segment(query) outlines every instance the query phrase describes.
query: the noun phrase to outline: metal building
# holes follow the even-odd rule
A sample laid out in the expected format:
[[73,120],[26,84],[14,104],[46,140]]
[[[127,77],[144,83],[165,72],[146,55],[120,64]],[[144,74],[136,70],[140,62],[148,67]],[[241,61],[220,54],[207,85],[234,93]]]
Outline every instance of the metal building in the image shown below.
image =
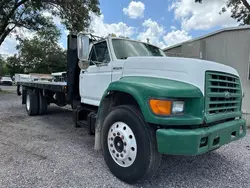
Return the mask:
[[234,67],[238,71],[241,78],[244,94],[242,105],[242,109],[244,114],[244,117],[250,126],[250,27],[245,25],[244,27],[240,27],[226,28],[206,35],[201,37],[197,38],[178,44],[163,49],[166,55],[171,56],[185,57],[192,58],[196,58],[213,61]]

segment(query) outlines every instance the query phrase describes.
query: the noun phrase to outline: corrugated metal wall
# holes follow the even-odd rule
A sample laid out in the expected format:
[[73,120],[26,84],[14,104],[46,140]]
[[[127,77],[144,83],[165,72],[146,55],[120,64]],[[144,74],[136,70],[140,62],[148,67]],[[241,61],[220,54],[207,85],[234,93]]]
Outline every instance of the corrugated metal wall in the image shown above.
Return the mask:
[[[203,39],[187,43],[184,43],[180,46],[173,48],[178,49],[182,52],[180,56],[185,57],[199,58],[213,61],[234,67],[238,71],[240,75],[245,96],[243,100],[242,108],[244,113],[249,113],[244,115],[250,125],[250,82],[248,79],[250,56],[250,29],[246,29],[244,30],[238,30],[228,31],[216,34]],[[167,54],[169,50],[164,52]]]
[[170,57],[174,56],[172,57],[177,57],[181,56],[181,46],[177,46],[179,47],[171,48],[173,49],[169,50],[166,52],[164,53],[168,56],[172,56]]
[[181,53],[184,57],[193,58],[200,58],[200,51],[202,47],[201,46],[201,41],[200,40],[196,41],[187,43],[184,43],[181,47]]

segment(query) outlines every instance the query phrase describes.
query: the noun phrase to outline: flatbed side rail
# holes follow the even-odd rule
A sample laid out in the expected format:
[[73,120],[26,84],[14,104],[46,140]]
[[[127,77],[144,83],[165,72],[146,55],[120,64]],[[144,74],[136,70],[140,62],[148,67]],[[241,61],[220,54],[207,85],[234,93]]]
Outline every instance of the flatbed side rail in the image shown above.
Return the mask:
[[49,90],[55,92],[61,92],[66,93],[67,91],[67,83],[54,83],[48,82],[50,83],[33,82],[17,82],[17,94],[20,95],[21,95],[20,88],[20,86],[31,87],[40,89]]

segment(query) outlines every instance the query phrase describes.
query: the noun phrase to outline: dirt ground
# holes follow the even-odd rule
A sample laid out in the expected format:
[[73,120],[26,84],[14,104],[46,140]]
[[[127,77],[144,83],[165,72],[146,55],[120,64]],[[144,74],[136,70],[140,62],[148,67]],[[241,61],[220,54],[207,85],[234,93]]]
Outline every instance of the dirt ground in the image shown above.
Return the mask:
[[[111,174],[104,161],[101,152],[93,150],[94,142],[94,137],[89,135],[87,128],[74,128],[73,126],[70,108],[62,108],[54,106],[50,106],[47,114],[43,116],[38,116],[30,117],[26,114],[25,107],[21,105],[21,98],[15,94],[15,87],[8,87],[8,92],[0,92],[0,187],[54,187],[131,187],[131,186],[120,181]],[[150,179],[144,181],[132,186],[133,187],[229,187],[250,187],[250,135],[248,134],[245,138],[214,151],[203,155],[191,157],[175,156],[164,156],[161,167],[157,175]],[[5,87],[0,86],[5,91]]]

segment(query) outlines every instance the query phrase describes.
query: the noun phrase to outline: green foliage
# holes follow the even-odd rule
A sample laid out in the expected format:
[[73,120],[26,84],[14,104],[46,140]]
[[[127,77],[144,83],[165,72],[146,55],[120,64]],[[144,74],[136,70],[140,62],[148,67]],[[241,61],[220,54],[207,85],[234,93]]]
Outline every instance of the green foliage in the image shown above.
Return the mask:
[[21,59],[24,68],[27,73],[33,72],[40,73],[48,73],[64,71],[66,70],[66,52],[57,44],[48,44],[48,41],[41,40],[37,37],[32,38],[34,39],[26,39],[21,42],[19,49],[20,47],[19,55]]
[[11,56],[6,59],[0,58],[0,67],[5,67],[0,69],[0,73],[3,75],[8,74],[12,76],[16,73],[33,73],[31,72],[40,73],[48,73],[64,71],[66,70],[66,51],[58,45],[58,41],[60,37],[60,32],[54,24],[52,27],[47,27],[43,28],[37,32],[35,36],[31,39],[25,38],[26,39],[18,38],[20,44],[17,46],[18,54]]
[[7,68],[5,59],[0,55],[0,77],[5,75],[8,74],[8,68]]
[[[250,5],[248,1],[246,0],[230,0],[226,1],[225,7],[223,7],[220,13],[223,13],[229,10],[231,10],[231,16],[232,18],[238,20],[236,21],[240,23],[240,25],[249,25],[250,23]],[[195,2],[200,3],[202,3],[203,0],[195,0]]]
[[16,55],[9,57],[6,59],[6,66],[8,70],[8,72],[7,70],[8,75],[14,76],[16,72],[17,73],[23,73],[24,71],[23,67],[20,61],[20,58]]
[[30,72],[43,73],[48,73],[64,71],[66,70],[66,51],[59,46],[58,44],[58,40],[60,36],[60,32],[55,25],[54,29],[47,29],[45,28],[37,33],[37,36],[36,36],[31,39],[19,39],[20,43],[18,47],[17,48],[19,51],[19,57],[25,72],[30,73]]
[[60,37],[60,32],[53,22],[51,17],[45,16],[44,12],[51,13],[52,16],[58,16],[61,20],[62,24],[64,24],[67,30],[74,33],[85,30],[89,27],[90,18],[89,13],[90,11],[98,15],[100,14],[99,4],[99,0],[69,0],[71,1],[63,0],[0,0],[0,46],[8,35],[15,33],[17,28],[25,28],[31,31],[36,31],[36,36],[31,39],[23,38],[16,33],[19,44],[17,47],[18,51],[18,55],[11,56],[6,59],[0,58],[0,75],[8,74],[13,75],[16,73],[28,73],[32,72],[41,73],[46,73],[57,72],[66,70],[66,51],[57,44]]
[[50,3],[44,3],[44,6],[46,10],[51,10],[52,14],[61,18],[62,22],[66,27],[66,29],[67,29],[72,32],[75,33],[86,30],[86,28],[88,28],[90,20],[89,12],[92,12],[98,15],[100,15],[100,10],[98,6],[99,4],[99,0],[72,0],[68,1],[62,0],[52,0],[48,2]]
[[32,31],[39,31],[44,28],[48,28],[53,27],[53,23],[48,19],[44,16],[43,12],[48,12],[55,16],[59,16],[66,27],[69,31],[74,32],[84,31],[89,25],[90,18],[89,15],[89,11],[92,11],[93,13],[100,14],[99,4],[99,0],[72,0],[68,1],[64,0],[0,0],[0,46],[8,35],[14,32],[16,28],[24,28],[28,29]]

